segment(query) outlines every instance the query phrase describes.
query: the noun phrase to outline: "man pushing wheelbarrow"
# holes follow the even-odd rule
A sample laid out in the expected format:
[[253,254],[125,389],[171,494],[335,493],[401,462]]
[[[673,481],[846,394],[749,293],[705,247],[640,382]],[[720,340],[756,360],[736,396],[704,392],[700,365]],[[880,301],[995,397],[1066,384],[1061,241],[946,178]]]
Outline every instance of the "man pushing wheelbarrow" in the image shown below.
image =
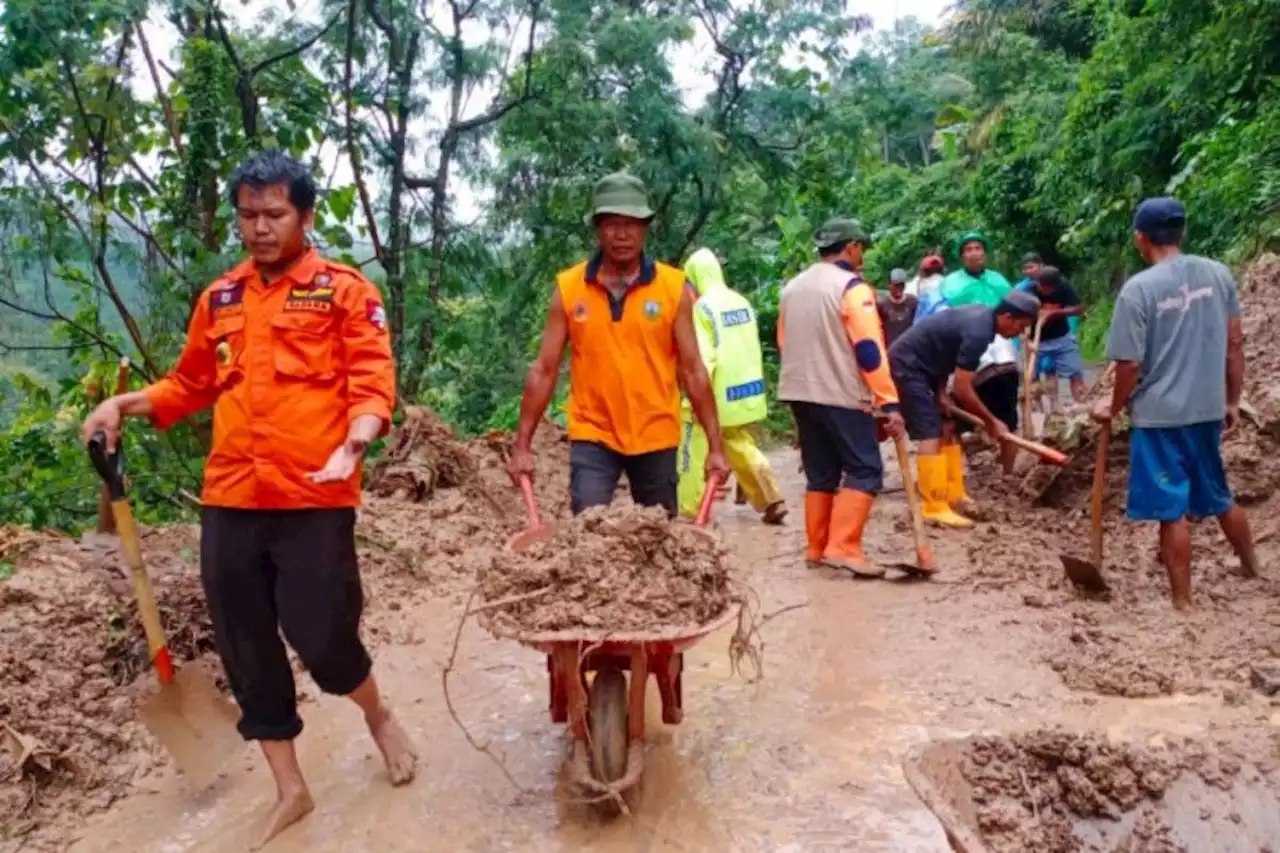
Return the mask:
[[[525,495],[532,529],[511,544],[517,551],[550,534],[538,519],[532,493],[534,433],[555,391],[560,364],[567,347],[570,354],[570,394],[568,408],[571,510],[576,515],[588,508],[610,504],[622,474],[626,474],[635,504],[662,507],[671,518],[677,514],[677,453],[681,438],[680,393],[683,388],[709,440],[705,468],[708,500],[728,473],[711,385],[699,353],[692,313],[694,296],[681,271],[650,259],[643,250],[652,216],[643,183],[626,172],[605,176],[595,187],[593,208],[586,221],[595,229],[597,248],[590,258],[558,274],[539,352],[528,372],[509,473]],[[620,790],[640,774],[634,746],[643,734],[643,697],[649,671],[655,673],[664,702],[664,720],[678,723],[680,651],[697,637],[668,638],[658,645],[641,636],[595,644],[577,636],[546,643],[517,637],[548,654],[553,720],[572,724],[575,774],[582,780],[592,765],[596,781]],[[584,695],[583,673],[596,671],[589,697]],[[631,688],[627,691],[624,669],[631,672]],[[717,626],[701,626],[699,636]]]

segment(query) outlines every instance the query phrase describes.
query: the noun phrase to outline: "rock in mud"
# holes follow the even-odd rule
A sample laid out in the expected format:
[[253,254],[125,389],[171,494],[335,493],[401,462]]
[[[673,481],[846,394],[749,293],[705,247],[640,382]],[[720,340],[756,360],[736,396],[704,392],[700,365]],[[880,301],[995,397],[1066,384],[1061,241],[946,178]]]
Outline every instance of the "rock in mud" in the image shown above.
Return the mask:
[[714,536],[680,521],[669,521],[664,510],[619,503],[607,508],[593,508],[558,526],[552,539],[535,544],[520,554],[508,551],[497,552],[479,577],[482,600],[491,603],[518,597],[514,603],[489,609],[482,616],[491,629],[506,633],[528,633],[580,629],[599,633],[632,632],[660,633],[705,624],[722,615],[731,600],[729,554]]

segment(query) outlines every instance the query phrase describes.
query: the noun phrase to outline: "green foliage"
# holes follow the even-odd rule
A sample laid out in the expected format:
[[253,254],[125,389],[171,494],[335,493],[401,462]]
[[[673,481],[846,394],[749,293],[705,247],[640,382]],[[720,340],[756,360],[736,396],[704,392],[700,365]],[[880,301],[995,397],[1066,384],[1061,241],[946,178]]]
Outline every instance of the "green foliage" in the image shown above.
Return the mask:
[[[254,22],[238,21],[229,3],[160,4],[144,0],[13,0],[0,8],[0,71],[10,84],[0,97],[0,236],[14,248],[0,261],[0,471],[16,488],[0,499],[0,520],[70,528],[92,521],[97,489],[75,437],[95,384],[109,383],[121,355],[133,360],[137,388],[173,364],[194,296],[237,258],[238,247],[225,181],[247,153],[277,144],[312,162],[324,186],[313,235],[324,252],[361,267],[385,289],[405,402],[426,402],[467,433],[516,425],[525,368],[536,351],[556,272],[588,254],[594,238],[584,219],[595,179],[624,168],[646,180],[657,212],[648,247],[661,260],[680,265],[699,245],[715,249],[731,283],[759,312],[768,383],[775,383],[777,302],[781,285],[815,259],[810,234],[829,215],[856,216],[875,236],[864,271],[876,283],[977,227],[994,241],[992,264],[1016,281],[1020,254],[1033,249],[1066,272],[1090,308],[1078,332],[1087,357],[1100,357],[1116,288],[1141,265],[1130,243],[1131,212],[1142,197],[1174,192],[1189,206],[1189,249],[1238,261],[1280,241],[1280,8],[1273,0],[957,0],[942,27],[907,19],[852,41],[868,24],[834,0],[591,3],[488,0],[458,8],[454,28],[401,0],[321,4],[325,27],[269,14]],[[144,518],[174,517],[197,485],[208,419],[161,437],[142,424],[128,431],[137,502]],[[156,12],[167,16],[181,36],[170,55],[148,57],[139,38]],[[775,404],[768,428],[787,431],[790,416]],[[479,216],[464,215],[463,194],[481,199]],[[552,415],[563,417],[563,382]]]

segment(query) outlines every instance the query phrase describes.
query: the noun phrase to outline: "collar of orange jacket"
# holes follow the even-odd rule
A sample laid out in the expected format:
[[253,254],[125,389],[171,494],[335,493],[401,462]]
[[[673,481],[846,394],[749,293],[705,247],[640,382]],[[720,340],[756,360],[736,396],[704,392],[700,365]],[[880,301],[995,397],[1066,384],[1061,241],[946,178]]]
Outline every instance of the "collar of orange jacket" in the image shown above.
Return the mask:
[[[297,285],[309,284],[325,267],[324,258],[313,247],[304,251],[295,262],[280,277],[280,281],[288,280]],[[243,282],[257,275],[259,271],[254,260],[250,257],[231,270],[223,277],[232,281]]]

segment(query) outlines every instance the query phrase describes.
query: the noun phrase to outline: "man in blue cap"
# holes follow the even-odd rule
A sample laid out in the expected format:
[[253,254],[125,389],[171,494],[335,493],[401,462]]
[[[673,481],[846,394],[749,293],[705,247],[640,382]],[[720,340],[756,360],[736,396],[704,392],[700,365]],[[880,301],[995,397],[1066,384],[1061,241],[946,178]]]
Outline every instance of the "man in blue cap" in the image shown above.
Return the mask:
[[1135,245],[1150,267],[1126,281],[1116,302],[1106,355],[1115,363],[1115,386],[1110,400],[1101,400],[1093,413],[1103,423],[1128,406],[1132,420],[1127,516],[1132,520],[1160,522],[1160,553],[1170,581],[1173,604],[1179,611],[1190,608],[1190,533],[1187,516],[1216,517],[1240,561],[1241,575],[1256,578],[1258,568],[1247,515],[1234,501],[1226,476],[1220,445],[1224,426],[1229,430],[1237,425],[1244,372],[1243,330],[1236,283],[1226,265],[1180,251],[1186,224],[1186,210],[1175,198],[1150,198],[1139,204],[1133,223]]

